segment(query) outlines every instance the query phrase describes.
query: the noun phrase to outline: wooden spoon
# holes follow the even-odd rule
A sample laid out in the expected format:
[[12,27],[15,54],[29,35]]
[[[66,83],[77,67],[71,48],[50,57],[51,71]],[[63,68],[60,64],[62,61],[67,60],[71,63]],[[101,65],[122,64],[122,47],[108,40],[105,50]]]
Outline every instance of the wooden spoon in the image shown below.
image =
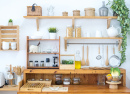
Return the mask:
[[107,67],[109,65],[108,54],[108,45],[107,48],[107,55],[106,62],[105,63]]
[[86,65],[89,66],[89,62],[88,55],[88,51],[89,49],[87,45],[87,54]]
[[85,65],[84,54],[84,47],[83,45],[82,52],[82,58],[81,65],[84,66]]

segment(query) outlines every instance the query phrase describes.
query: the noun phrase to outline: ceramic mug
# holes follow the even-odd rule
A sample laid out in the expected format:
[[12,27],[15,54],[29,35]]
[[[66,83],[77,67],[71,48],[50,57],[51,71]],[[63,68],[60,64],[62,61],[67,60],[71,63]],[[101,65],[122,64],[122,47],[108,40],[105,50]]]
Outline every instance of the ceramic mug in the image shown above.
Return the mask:
[[2,45],[2,49],[4,50],[8,50],[9,48],[9,42],[4,42],[3,40]]
[[12,74],[8,74],[7,77],[9,79],[13,79],[13,75]]
[[96,37],[102,37],[102,32],[97,30],[96,33]]
[[87,32],[86,35],[86,37],[91,37],[91,36],[90,32]]
[[11,42],[11,49],[14,50],[16,49],[16,42]]

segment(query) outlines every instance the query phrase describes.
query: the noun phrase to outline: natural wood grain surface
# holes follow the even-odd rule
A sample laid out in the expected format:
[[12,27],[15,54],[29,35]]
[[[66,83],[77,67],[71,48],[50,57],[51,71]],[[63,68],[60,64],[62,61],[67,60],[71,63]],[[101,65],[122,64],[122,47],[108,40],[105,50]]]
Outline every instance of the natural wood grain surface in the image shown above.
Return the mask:
[[[68,91],[69,92],[64,93],[66,92],[62,93],[56,93],[58,92],[53,93],[55,92],[51,93],[52,92],[49,93],[45,92],[48,94],[130,94],[130,89],[129,89],[125,87],[119,86],[119,89],[109,89],[108,86],[104,86],[94,85],[69,85],[68,88],[69,86]],[[38,92],[40,93],[31,92],[27,92],[31,94],[33,93],[38,94],[46,94],[41,92],[42,93]],[[18,94],[26,94],[26,92],[18,92]],[[65,85],[64,87],[66,87]]]
[[[18,86],[12,87],[14,86],[6,85],[2,88],[0,88],[0,91],[18,91]],[[1,93],[0,92],[0,94],[1,94]]]
[[120,37],[83,37],[79,38],[71,37],[64,37],[64,39],[123,39]]

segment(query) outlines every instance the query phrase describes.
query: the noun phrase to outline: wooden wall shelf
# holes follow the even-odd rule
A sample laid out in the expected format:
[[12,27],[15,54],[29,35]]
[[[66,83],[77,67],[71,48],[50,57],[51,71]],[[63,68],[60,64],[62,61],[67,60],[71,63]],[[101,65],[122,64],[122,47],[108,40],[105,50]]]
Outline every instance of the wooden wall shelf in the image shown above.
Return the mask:
[[[66,41],[72,39],[70,40],[82,39],[95,39],[93,40],[97,39],[95,40],[99,39],[102,40],[106,39],[111,40],[118,40],[118,44],[117,42],[118,46],[118,50],[120,51],[121,46],[122,42],[122,38],[120,37],[83,37],[79,38],[71,37],[64,37],[64,47],[66,52],[67,50],[67,44],[83,44],[81,43],[69,43]],[[92,44],[94,44],[93,42]],[[98,44],[100,44],[99,42]],[[84,42],[84,44],[85,44],[85,43]],[[86,44],[87,44],[87,43],[86,42]],[[88,42],[88,44],[89,44],[89,43]],[[96,43],[95,42],[95,44],[96,44]],[[101,44],[102,44],[102,43],[101,42]],[[107,43],[106,42],[106,44],[107,44]],[[109,43],[108,42],[108,44],[109,44]]]
[[74,25],[75,27],[74,23],[75,21],[73,20],[78,19],[107,19],[107,28],[111,27],[110,26],[111,20],[113,19],[117,19],[117,16],[23,16],[24,18],[29,19],[36,19],[37,29],[38,32],[39,30],[39,19],[72,19],[72,25],[74,30]]
[[[29,36],[27,36],[27,41],[26,39],[27,43],[26,52],[27,59],[26,63],[27,69],[59,69],[59,67],[31,67],[29,65],[29,55],[39,55],[37,54],[42,55],[42,54],[45,55],[43,54],[48,55],[46,54],[53,55],[53,54],[56,55],[57,54],[59,57],[59,66],[60,66],[60,37],[59,35],[59,39],[29,39]],[[30,53],[29,52],[29,42],[32,41],[30,42],[35,41],[54,41],[58,42],[59,46],[58,52],[59,51],[58,53]]]
[[[0,26],[0,51],[19,51],[19,26]],[[3,50],[2,47],[2,43],[3,41],[8,42],[16,42],[16,46],[17,44],[16,49],[17,50],[12,50],[11,48],[8,50]]]

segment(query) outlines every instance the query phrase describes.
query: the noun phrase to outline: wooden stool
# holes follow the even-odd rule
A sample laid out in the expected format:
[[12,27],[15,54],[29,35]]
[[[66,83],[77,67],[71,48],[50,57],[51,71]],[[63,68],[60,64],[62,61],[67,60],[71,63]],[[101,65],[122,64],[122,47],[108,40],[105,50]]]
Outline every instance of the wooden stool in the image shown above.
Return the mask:
[[112,89],[118,89],[118,84],[121,84],[121,81],[117,82],[112,82],[106,81],[107,84],[109,84],[109,88]]

